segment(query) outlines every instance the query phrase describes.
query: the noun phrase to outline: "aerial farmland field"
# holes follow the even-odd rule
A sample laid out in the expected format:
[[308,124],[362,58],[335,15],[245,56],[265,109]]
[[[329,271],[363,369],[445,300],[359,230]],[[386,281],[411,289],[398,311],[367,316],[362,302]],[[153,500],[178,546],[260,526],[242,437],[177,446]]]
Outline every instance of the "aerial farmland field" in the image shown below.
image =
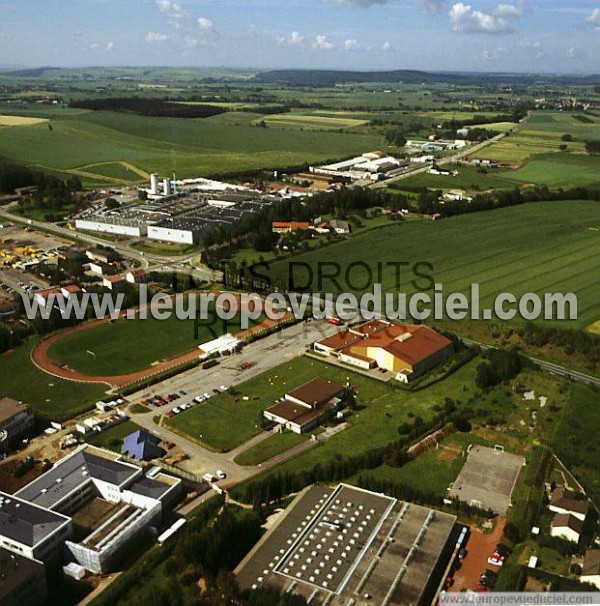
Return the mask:
[[[563,324],[584,327],[600,319],[600,308],[597,297],[599,279],[595,269],[600,251],[600,206],[597,202],[569,201],[535,203],[481,213],[469,214],[437,222],[425,221],[396,225],[359,235],[327,248],[327,262],[339,263],[344,269],[353,263],[366,262],[373,268],[373,276],[377,276],[376,262],[408,262],[409,266],[418,262],[432,263],[435,282],[443,284],[445,293],[467,292],[471,283],[480,283],[482,305],[489,305],[496,295],[507,291],[518,297],[527,292],[574,292],[578,298],[578,321]],[[309,283],[312,290],[317,290],[317,263],[323,260],[323,252],[318,250],[294,257],[293,262],[307,264],[313,272],[298,265],[294,271],[295,284],[302,286]],[[368,270],[358,268],[347,284],[343,272],[338,281],[340,289],[333,280],[325,280],[320,291],[335,292],[346,291],[358,293],[365,292],[352,286],[367,281]],[[287,284],[290,270],[289,261],[279,261],[271,266],[271,277],[279,284]],[[396,292],[395,267],[383,271],[382,286],[384,292]],[[410,269],[405,268],[400,289],[410,294],[415,292]],[[372,263],[364,253],[370,250],[378,252]]]
[[[338,158],[382,147],[382,137],[375,133],[344,133],[294,129],[294,133],[280,128],[266,129],[251,125],[261,116],[253,113],[232,112],[204,119],[159,118],[107,112],[85,112],[59,114],[60,120],[51,119],[52,130],[46,123],[16,128],[5,128],[0,131],[0,156],[56,173],[80,174],[86,184],[140,181],[142,173],[159,172],[165,174],[176,173],[179,178],[264,168],[284,167]],[[99,167],[97,171],[90,165],[111,163],[113,168]],[[125,162],[131,165],[126,172],[116,165]],[[342,119],[347,125],[354,119]],[[331,119],[324,119],[329,125]]]

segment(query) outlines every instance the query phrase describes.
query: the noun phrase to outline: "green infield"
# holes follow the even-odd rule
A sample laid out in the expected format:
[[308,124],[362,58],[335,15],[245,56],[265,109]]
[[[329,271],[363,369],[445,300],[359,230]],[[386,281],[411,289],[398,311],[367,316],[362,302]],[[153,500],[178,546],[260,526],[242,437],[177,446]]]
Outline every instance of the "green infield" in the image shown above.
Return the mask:
[[297,434],[291,431],[287,431],[282,433],[276,433],[265,440],[251,447],[237,456],[234,461],[239,465],[248,466],[258,465],[303,443],[310,439],[310,433],[302,434]]
[[410,420],[409,414],[430,417],[433,404],[443,403],[445,397],[453,397],[461,388],[466,397],[470,392],[475,370],[473,362],[461,369],[450,378],[423,391],[414,394],[397,389],[390,385],[309,357],[302,357],[283,364],[237,387],[234,395],[227,393],[211,398],[208,402],[193,408],[168,420],[167,424],[179,432],[217,451],[228,451],[240,445],[261,431],[259,421],[262,412],[287,392],[316,377],[323,377],[353,386],[361,408],[348,418],[349,428],[331,437],[318,447],[294,459],[304,460],[308,457],[316,462],[324,462],[337,454],[350,454],[373,446],[385,444],[397,438],[399,425]]
[[234,334],[240,331],[239,320],[234,319],[229,322],[225,322],[217,317],[199,324],[198,340],[195,336],[195,320],[179,320],[174,314],[165,320],[158,320],[150,316],[146,320],[122,318],[112,323],[104,323],[86,330],[69,334],[52,344],[49,350],[50,357],[56,362],[90,376],[113,376],[127,374],[144,370],[157,363],[194,349],[201,344],[214,339],[228,332]]
[[[307,286],[318,292],[352,292],[359,294],[372,289],[372,284],[381,281],[384,292],[406,291],[410,295],[418,288],[429,288],[428,279],[416,278],[411,268],[417,263],[430,263],[431,271],[421,265],[418,271],[427,274],[444,287],[444,293],[462,292],[468,294],[472,283],[479,283],[482,309],[492,303],[494,298],[501,293],[512,293],[517,297],[530,292],[543,296],[545,292],[574,293],[578,299],[578,320],[560,323],[565,326],[586,327],[599,319],[600,311],[597,295],[596,260],[600,254],[600,204],[588,201],[562,201],[525,204],[520,206],[458,216],[440,221],[422,221],[368,232],[327,248],[327,262],[339,264],[340,272],[336,279],[324,278],[319,286],[319,262],[323,262],[322,252],[316,251],[296,256],[292,267],[288,260],[272,263],[271,276],[276,284],[287,285],[292,274],[295,289]],[[405,262],[399,286],[396,279],[396,267],[384,264]],[[364,251],[377,251],[377,258],[371,261]],[[378,274],[378,262],[383,263],[381,280]],[[331,266],[329,273],[338,269]]]
[[2,395],[26,402],[33,406],[35,413],[49,420],[65,420],[92,408],[95,402],[101,399],[106,390],[106,386],[71,382],[54,377],[40,370],[31,362],[30,355],[33,348],[40,340],[33,338],[15,349],[0,355],[0,390]]
[[111,179],[140,181],[139,172],[117,168],[114,163],[128,162],[139,171],[169,174],[176,171],[178,177],[184,177],[275,167],[298,166],[308,162],[317,162],[346,156],[381,147],[383,140],[379,134],[342,133],[312,130],[267,129],[252,125],[261,115],[252,113],[232,112],[204,119],[157,118],[107,112],[87,112],[67,115],[53,122],[51,131],[46,124],[0,129],[0,155],[25,164],[56,172],[75,171],[88,183],[101,182]]

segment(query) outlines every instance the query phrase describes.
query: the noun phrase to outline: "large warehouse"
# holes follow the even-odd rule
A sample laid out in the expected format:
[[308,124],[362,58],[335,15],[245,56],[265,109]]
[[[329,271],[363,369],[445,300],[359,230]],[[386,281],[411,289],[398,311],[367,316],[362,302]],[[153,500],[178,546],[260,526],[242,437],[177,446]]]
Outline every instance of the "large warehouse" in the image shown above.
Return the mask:
[[266,586],[274,588],[281,592],[292,592],[303,597],[312,605],[342,606],[428,604],[432,602],[456,546],[455,516],[340,483],[336,488],[316,485],[303,490],[237,568],[235,572],[241,589],[251,590]]

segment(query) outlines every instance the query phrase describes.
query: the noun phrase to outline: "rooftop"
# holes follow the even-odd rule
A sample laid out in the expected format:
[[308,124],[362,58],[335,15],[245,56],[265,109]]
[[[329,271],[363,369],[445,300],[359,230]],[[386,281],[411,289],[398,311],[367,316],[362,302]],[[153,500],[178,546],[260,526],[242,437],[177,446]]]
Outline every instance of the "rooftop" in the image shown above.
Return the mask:
[[70,523],[70,518],[54,512],[47,510],[16,497],[5,493],[0,493],[0,535],[8,539],[31,547],[35,546],[64,525]]
[[568,513],[563,514],[558,514],[552,519],[551,526],[554,528],[568,528],[580,534],[583,532],[584,523],[579,519]]
[[66,497],[72,492],[87,482],[96,479],[120,486],[142,473],[139,468],[131,464],[114,459],[110,459],[105,451],[89,447],[83,447],[60,461],[51,469],[16,493],[18,497],[40,506],[53,509]]
[[25,403],[6,397],[0,397],[0,423],[2,423],[9,420],[16,415],[21,412],[25,412],[31,410],[29,405]]
[[585,555],[583,568],[582,575],[587,576],[593,576],[600,575],[600,549],[590,549],[586,551]]
[[312,407],[325,403],[329,401],[345,389],[343,385],[337,382],[322,378],[316,378],[289,392],[288,393],[288,398],[294,398]]
[[429,600],[431,589],[439,584],[444,564],[448,561],[455,542],[451,540],[456,518],[450,515],[343,484],[337,487],[313,486],[303,491],[242,562],[235,571],[240,587],[250,589],[268,585],[282,592],[294,592],[315,605],[345,606],[356,601],[356,596],[369,594],[373,604],[417,604]]

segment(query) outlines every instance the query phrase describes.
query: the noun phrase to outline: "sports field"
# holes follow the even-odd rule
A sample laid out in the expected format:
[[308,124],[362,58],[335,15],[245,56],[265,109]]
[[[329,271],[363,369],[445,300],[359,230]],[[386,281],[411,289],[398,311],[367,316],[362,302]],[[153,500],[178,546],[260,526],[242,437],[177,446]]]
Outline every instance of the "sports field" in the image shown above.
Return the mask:
[[0,355],[0,390],[3,395],[29,403],[33,406],[36,414],[41,415],[46,419],[61,420],[69,419],[92,407],[96,401],[101,399],[106,387],[98,384],[92,385],[75,383],[54,377],[38,369],[31,361],[30,357],[31,351],[40,340],[32,338],[16,349]]
[[[60,174],[79,174],[86,184],[106,184],[139,181],[144,173],[176,173],[179,178],[262,168],[294,166],[342,157],[381,147],[382,139],[378,134],[341,133],[328,131],[334,118],[310,118],[326,121],[319,129],[295,130],[261,128],[252,124],[262,117],[256,113],[231,112],[203,119],[158,118],[106,112],[60,112],[56,111],[57,119],[51,119],[52,131],[46,123],[0,130],[0,156]],[[353,119],[339,119],[345,123]]]
[[[524,293],[573,292],[578,296],[578,320],[568,325],[584,327],[598,320],[600,316],[600,306],[597,295],[600,285],[596,267],[600,252],[600,204],[586,201],[536,203],[461,216],[437,222],[424,221],[386,228],[363,234],[327,248],[327,261],[340,264],[341,275],[336,281],[325,279],[319,289],[317,265],[323,258],[322,250],[295,256],[294,261],[308,264],[312,272],[297,266],[294,271],[295,283],[301,285],[310,281],[312,289],[322,292],[363,292],[372,288],[362,289],[355,287],[369,280],[369,271],[357,266],[346,281],[345,274],[349,264],[367,262],[372,268],[373,282],[377,282],[376,262],[389,263],[403,262],[408,263],[401,276],[400,289],[410,294],[415,292],[410,265],[421,262],[431,263],[434,269],[429,273],[437,283],[443,284],[445,293],[460,292],[468,293],[471,282],[480,284],[482,307],[490,305],[497,294],[508,292],[518,297]],[[287,284],[290,271],[289,261],[273,263],[271,274],[278,283]],[[385,292],[397,292],[396,268],[389,267],[382,272],[382,287]],[[372,260],[364,251],[377,251]]]
[[199,338],[195,339],[194,320],[179,320],[173,314],[169,319],[160,321],[150,316],[145,320],[136,319],[130,320],[122,318],[113,323],[104,323],[88,330],[72,333],[56,342],[50,347],[49,354],[54,361],[89,376],[110,376],[127,374],[144,370],[161,361],[193,349],[202,343],[215,339],[226,331],[236,333],[240,331],[239,323],[234,320],[226,324],[215,316],[214,321],[201,324],[199,328]]

